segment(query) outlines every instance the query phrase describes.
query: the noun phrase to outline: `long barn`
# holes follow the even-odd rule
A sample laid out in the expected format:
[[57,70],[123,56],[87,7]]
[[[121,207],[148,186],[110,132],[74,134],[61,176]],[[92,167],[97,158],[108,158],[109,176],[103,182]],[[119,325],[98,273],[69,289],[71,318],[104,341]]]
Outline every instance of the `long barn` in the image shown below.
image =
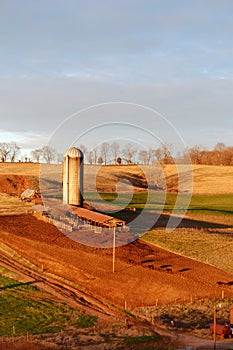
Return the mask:
[[124,227],[125,225],[125,221],[118,219],[108,215],[93,211],[80,207],[71,206],[71,213],[75,215],[86,222],[94,226],[105,227],[111,227],[109,228],[118,227]]

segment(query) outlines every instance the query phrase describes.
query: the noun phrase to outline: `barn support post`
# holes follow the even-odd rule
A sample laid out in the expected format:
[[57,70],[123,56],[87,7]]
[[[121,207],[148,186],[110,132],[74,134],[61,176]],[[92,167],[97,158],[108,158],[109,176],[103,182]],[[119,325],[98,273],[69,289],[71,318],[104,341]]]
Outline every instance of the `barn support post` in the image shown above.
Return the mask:
[[216,332],[217,324],[216,315],[217,307],[220,308],[221,308],[222,304],[221,306],[221,302],[220,304],[214,305],[213,314],[213,339],[214,350],[216,350]]

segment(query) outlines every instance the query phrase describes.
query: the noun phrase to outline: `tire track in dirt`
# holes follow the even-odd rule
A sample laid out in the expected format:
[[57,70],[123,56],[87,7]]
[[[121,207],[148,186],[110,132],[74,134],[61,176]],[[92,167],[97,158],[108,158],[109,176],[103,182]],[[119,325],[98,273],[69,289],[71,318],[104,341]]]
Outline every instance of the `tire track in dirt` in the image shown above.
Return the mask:
[[102,317],[114,317],[115,320],[117,316],[120,319],[124,319],[124,316],[115,308],[99,300],[95,297],[79,289],[72,286],[67,283],[59,281],[58,278],[49,276],[46,272],[40,272],[37,270],[27,267],[12,256],[5,253],[0,249],[1,252],[0,257],[0,265],[5,268],[16,273],[27,282],[31,282],[36,285],[41,289],[46,291],[64,301],[73,307],[77,307],[93,315]]

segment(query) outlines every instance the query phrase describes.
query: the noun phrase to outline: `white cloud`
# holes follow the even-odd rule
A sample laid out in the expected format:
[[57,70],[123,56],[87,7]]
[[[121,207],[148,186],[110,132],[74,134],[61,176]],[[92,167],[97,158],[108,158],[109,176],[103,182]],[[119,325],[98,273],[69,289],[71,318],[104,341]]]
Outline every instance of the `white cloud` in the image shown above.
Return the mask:
[[[228,0],[185,1],[181,0],[174,2],[170,0],[159,1],[121,0],[98,1],[90,0],[83,2],[71,0],[67,3],[57,0],[35,2],[26,0],[20,2],[2,0],[0,4],[0,40],[1,44],[0,91],[0,115],[1,127],[8,138],[10,134],[16,139],[21,135],[24,140],[33,146],[34,138],[24,136],[28,133],[35,135],[35,143],[44,141],[65,118],[80,109],[98,103],[112,101],[129,101],[154,107],[167,117],[180,130],[187,142],[206,143],[215,143],[221,140],[227,143],[231,140],[229,134],[224,132],[230,125],[232,106],[233,71],[232,62],[233,51],[231,34],[233,30],[232,14],[233,2]],[[210,138],[211,131],[220,128],[219,139]],[[201,126],[203,130],[202,137],[199,131]]]

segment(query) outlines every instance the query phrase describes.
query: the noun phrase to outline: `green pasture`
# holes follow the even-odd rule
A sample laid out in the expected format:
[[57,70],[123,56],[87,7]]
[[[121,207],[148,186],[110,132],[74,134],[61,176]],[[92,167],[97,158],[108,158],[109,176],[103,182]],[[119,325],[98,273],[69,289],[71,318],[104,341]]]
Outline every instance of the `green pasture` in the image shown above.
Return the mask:
[[135,193],[132,195],[127,193],[118,195],[115,193],[89,193],[85,193],[85,200],[89,202],[100,203],[108,202],[111,206],[120,207],[134,207],[138,210],[146,209],[150,211],[169,212],[167,213],[174,212],[181,213],[187,210],[187,213],[198,214],[214,214],[233,215],[233,194],[200,195],[174,194],[159,192],[150,193],[149,195],[145,192],[139,193]]
[[84,328],[93,326],[96,322],[96,317],[90,316],[70,307],[64,303],[55,301],[51,295],[38,289],[31,283],[23,283],[4,276],[0,275],[0,336],[32,334],[55,332],[64,329],[69,326],[73,326],[79,328]]
[[232,248],[233,242],[232,232],[225,229],[217,228],[202,229],[184,228],[177,228],[170,234],[161,229],[151,229],[143,235],[142,240],[179,254],[183,256],[186,256],[202,262],[210,264],[217,267],[222,270],[232,273],[233,269],[233,252]]

